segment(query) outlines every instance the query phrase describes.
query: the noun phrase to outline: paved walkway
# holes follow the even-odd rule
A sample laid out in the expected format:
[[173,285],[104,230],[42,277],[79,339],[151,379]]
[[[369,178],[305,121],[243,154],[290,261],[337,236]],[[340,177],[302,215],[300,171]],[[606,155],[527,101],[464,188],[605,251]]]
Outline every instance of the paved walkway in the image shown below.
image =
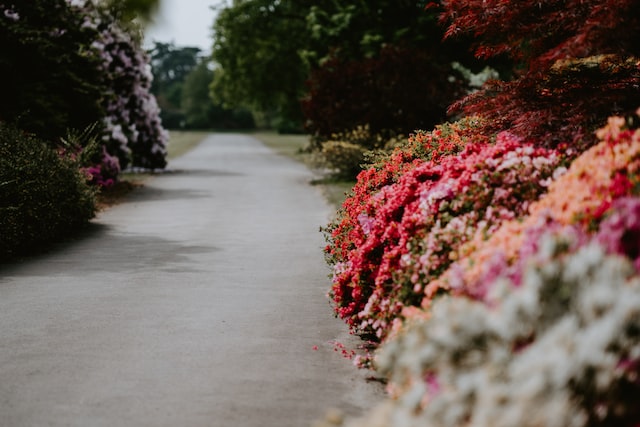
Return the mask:
[[330,341],[352,342],[345,325],[333,317],[325,293],[329,283],[321,249],[324,243],[318,227],[326,222],[331,212],[316,188],[309,186],[310,174],[302,165],[275,154],[249,136],[215,133],[194,150],[169,165],[172,172],[155,177],[123,203],[100,214],[86,234],[46,255],[12,266],[0,267],[0,426],[185,426],[265,427],[308,426],[333,406],[356,416],[382,396],[380,385],[364,381],[368,373],[354,369],[349,361],[335,354]]

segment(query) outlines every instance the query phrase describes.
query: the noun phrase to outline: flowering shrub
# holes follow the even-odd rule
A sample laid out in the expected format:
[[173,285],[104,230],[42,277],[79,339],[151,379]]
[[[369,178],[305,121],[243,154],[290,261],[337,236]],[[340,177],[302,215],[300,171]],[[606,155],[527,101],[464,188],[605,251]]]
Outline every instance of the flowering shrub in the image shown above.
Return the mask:
[[[374,165],[358,175],[358,180],[349,196],[345,201],[339,215],[325,230],[329,244],[325,249],[328,262],[334,265],[334,282],[350,262],[349,256],[366,241],[365,231],[360,224],[364,207],[371,202],[371,197],[385,187],[396,184],[402,175],[426,161],[435,162],[442,157],[461,151],[468,139],[475,135],[473,131],[479,124],[471,118],[455,124],[438,126],[433,132],[419,132],[409,137],[406,146],[397,148],[387,157],[383,157]],[[339,286],[336,282],[331,293],[336,305],[336,313],[355,328],[357,320],[354,316],[364,305],[363,295],[355,295],[347,289],[350,283],[346,282],[344,286]]]
[[121,170],[118,158],[109,154],[104,145],[101,148],[100,162],[87,167],[82,168],[89,178],[89,183],[104,188],[108,188],[114,185]]
[[169,134],[163,129],[159,116],[160,112],[154,96],[150,93],[152,78],[148,56],[134,38],[130,30],[125,29],[114,16],[112,11],[87,1],[80,10],[84,17],[84,27],[97,33],[96,38],[91,47],[102,62],[101,67],[107,87],[103,102],[106,115],[104,119],[105,131],[104,140],[107,147],[108,154],[117,156],[121,167],[133,166],[152,169],[163,168],[166,164],[166,146]]
[[81,131],[75,130],[68,130],[66,137],[60,139],[61,146],[57,151],[61,157],[72,159],[86,178],[88,183],[98,187],[107,188],[114,185],[121,170],[118,158],[109,154],[101,139],[102,128],[98,126],[98,123],[95,123]]
[[389,390],[394,398],[373,410],[374,418],[358,420],[348,425],[405,426],[439,425],[444,426],[624,426],[634,427],[640,424],[640,414],[635,397],[640,390],[640,184],[637,173],[640,166],[640,130],[626,129],[624,118],[611,117],[607,125],[596,133],[601,142],[579,156],[561,176],[555,177],[546,194],[529,205],[529,215],[520,220],[505,220],[490,237],[476,235],[455,255],[462,257],[444,275],[456,292],[434,300],[425,294],[423,309],[406,310],[405,324],[378,350],[375,366],[391,380]]
[[[477,232],[469,242],[460,247],[455,257],[461,260],[450,267],[432,286],[453,287],[463,292],[481,295],[486,287],[486,282],[493,279],[493,271],[498,264],[512,265],[517,260],[523,247],[523,241],[537,228],[549,222],[565,225],[577,224],[586,229],[596,229],[603,215],[617,198],[640,192],[640,180],[637,175],[640,164],[640,130],[624,129],[625,120],[620,117],[611,117],[606,127],[596,132],[601,142],[585,152],[572,162],[567,172],[549,185],[548,193],[539,200],[531,204],[528,217],[521,221],[517,220],[506,222],[487,239],[483,233]],[[428,306],[430,299],[427,295],[422,305]]]
[[465,119],[454,124],[446,124],[438,126],[431,132],[418,132],[410,136],[405,145],[396,149],[390,154],[382,157],[367,170],[360,173],[357,181],[350,195],[345,201],[337,219],[330,227],[332,245],[326,249],[333,263],[344,261],[349,247],[360,242],[363,235],[357,227],[360,208],[366,204],[371,195],[386,186],[395,183],[403,173],[413,168],[423,160],[436,161],[441,157],[459,152],[470,138],[477,136],[474,130],[480,125],[476,119]]
[[[467,425],[500,427],[521,426],[635,426],[640,420],[636,397],[640,389],[640,277],[627,258],[608,254],[594,241],[581,247],[574,253],[566,254],[567,241],[547,235],[538,242],[540,247],[524,272],[522,283],[515,290],[512,281],[500,280],[492,289],[492,304],[457,297],[441,299],[433,305],[430,320],[416,321],[396,340],[388,342],[377,358],[379,368],[390,375],[396,398],[376,411],[376,425],[397,427],[430,425],[447,426]],[[350,425],[371,425],[367,419]]]
[[103,123],[106,152],[89,170],[95,183],[108,183],[117,176],[117,164],[108,157],[117,156],[122,167],[132,162],[136,166],[159,169],[165,165],[167,134],[160,124],[158,108],[150,92],[151,76],[147,58],[134,34],[134,29],[120,19],[117,4],[107,6],[93,1],[59,0],[45,1],[39,0],[28,2],[0,2],[0,40],[2,44],[0,75],[4,80],[6,89],[0,109],[0,118],[30,132],[34,132],[56,149],[60,146],[60,140],[69,129],[84,129],[95,123]]
[[[535,200],[544,190],[546,182],[564,158],[558,151],[534,147],[507,133],[500,133],[494,143],[479,138],[468,142],[464,148],[452,137],[442,137],[441,128],[424,140],[437,143],[435,148],[425,147],[427,156],[393,168],[404,172],[393,181],[372,189],[366,184],[378,175],[375,167],[360,175],[358,183],[364,186],[366,194],[357,194],[361,187],[356,186],[355,194],[344,203],[343,215],[330,229],[330,244],[326,249],[334,265],[334,274],[331,295],[336,305],[336,311],[357,333],[374,334],[379,340],[385,337],[393,321],[401,316],[404,308],[424,304],[423,298],[432,298],[442,287],[428,285],[454,261],[458,248],[473,237],[477,230],[490,235],[504,221],[520,217],[526,212],[530,201]],[[404,159],[401,151],[391,156],[396,159]],[[382,168],[382,176],[388,175],[389,167]]]
[[613,202],[610,214],[600,227],[600,231],[597,236],[599,242],[608,252],[626,256],[632,260],[635,268],[640,272],[640,199],[631,197],[617,199]]
[[580,226],[563,226],[549,221],[527,236],[530,250],[523,256],[519,275],[513,276],[513,268],[499,270],[490,287],[484,302],[456,296],[442,298],[433,304],[429,318],[413,317],[403,332],[383,346],[376,359],[376,366],[391,379],[389,390],[394,398],[375,408],[368,417],[347,423],[351,427],[365,426],[396,427],[432,425],[447,426],[473,425],[478,426],[636,426],[640,421],[640,412],[635,398],[640,390],[640,271],[638,265],[640,218],[640,197],[624,197],[613,202],[596,233],[590,237]]
[[80,171],[79,158],[69,153],[61,153],[53,149],[40,139],[0,122],[0,260],[4,261],[12,257],[41,251],[47,244],[66,236],[86,224],[96,214],[95,189],[87,185],[87,176]]

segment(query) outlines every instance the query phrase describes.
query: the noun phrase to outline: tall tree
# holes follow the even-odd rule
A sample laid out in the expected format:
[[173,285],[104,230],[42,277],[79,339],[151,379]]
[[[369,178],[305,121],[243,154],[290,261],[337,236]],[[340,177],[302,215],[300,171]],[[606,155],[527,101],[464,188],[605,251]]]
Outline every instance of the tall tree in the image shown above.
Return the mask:
[[108,0],[107,4],[112,7],[117,7],[121,9],[126,19],[141,18],[146,21],[156,12],[162,0]]
[[221,9],[214,24],[214,37],[212,55],[219,68],[211,89],[214,99],[221,101],[227,106],[245,105],[260,111],[273,113],[288,121],[301,121],[299,99],[302,93],[308,69],[299,52],[308,46],[309,36],[306,27],[306,17],[310,9],[309,0],[235,0],[230,4]]
[[[406,0],[379,0],[373,1],[351,0],[342,2],[332,1],[316,3],[311,9],[307,18],[309,31],[311,36],[311,43],[306,53],[313,65],[321,64],[330,52],[331,56],[352,60],[376,56],[385,45],[399,45],[417,47],[430,52],[440,47],[443,35],[443,29],[438,23],[437,14],[425,9],[426,1]],[[457,60],[464,58],[464,62],[472,61],[472,56],[467,53],[468,39],[446,42],[446,52]]]
[[[305,83],[310,71],[322,66],[331,58],[342,63],[375,60],[388,45],[429,55],[438,66],[431,69],[453,74],[449,66],[453,60],[473,66],[477,65],[467,48],[468,40],[449,41],[442,47],[443,29],[437,24],[437,13],[424,10],[425,1],[405,0],[378,0],[374,1],[352,0],[339,2],[334,0],[235,0],[221,8],[214,24],[213,58],[220,69],[212,85],[212,93],[215,98],[230,104],[246,104],[263,111],[276,111],[286,119],[300,121],[302,117],[299,99],[308,92]],[[390,83],[391,87],[400,84],[410,86],[412,82],[407,76]],[[348,100],[352,94],[348,91],[334,95]],[[372,92],[369,97],[372,103],[380,93]],[[408,108],[406,104],[391,107],[400,110]],[[437,76],[433,83],[442,81],[441,76]],[[331,87],[321,88],[330,93]]]
[[180,47],[176,46],[172,43],[155,42],[149,52],[154,75],[153,89],[157,91],[164,91],[173,84],[183,82],[188,74],[197,66],[201,52],[200,48],[196,47]]
[[163,123],[170,128],[178,128],[184,125],[184,113],[181,108],[183,86],[186,78],[197,66],[200,61],[201,50],[196,47],[179,47],[171,43],[155,42],[149,52],[154,79],[151,88],[152,93],[157,97]]
[[185,123],[186,127],[204,129],[214,127],[214,118],[216,107],[210,97],[208,88],[214,76],[213,70],[210,69],[210,62],[203,59],[185,78],[182,92],[181,107],[185,117]]
[[209,86],[214,78],[216,70],[213,69],[209,58],[201,58],[200,63],[186,76],[183,87],[181,107],[185,117],[185,127],[199,129],[249,129],[255,126],[252,114],[248,111],[240,108],[228,109],[212,100],[209,93]]
[[308,83],[308,90],[303,101],[306,129],[321,140],[334,133],[347,131],[359,126],[366,125],[375,132],[390,131],[406,134],[420,128],[429,128],[447,119],[447,107],[464,93],[465,83],[462,75],[451,64],[458,62],[470,68],[477,68],[479,64],[468,51],[469,40],[443,41],[444,31],[438,22],[438,15],[430,10],[425,10],[424,3],[408,0],[378,0],[373,2],[355,1],[320,4],[313,7],[308,17],[311,40],[310,48],[305,52],[313,67]]

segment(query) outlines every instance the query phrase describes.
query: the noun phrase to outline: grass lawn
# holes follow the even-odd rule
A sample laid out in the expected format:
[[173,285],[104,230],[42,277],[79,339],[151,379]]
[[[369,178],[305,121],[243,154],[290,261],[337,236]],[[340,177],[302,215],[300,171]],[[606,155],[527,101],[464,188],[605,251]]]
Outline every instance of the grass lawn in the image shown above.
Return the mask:
[[170,160],[178,157],[184,154],[199,144],[204,138],[212,132],[205,131],[170,131],[170,134],[168,146],[168,159]]

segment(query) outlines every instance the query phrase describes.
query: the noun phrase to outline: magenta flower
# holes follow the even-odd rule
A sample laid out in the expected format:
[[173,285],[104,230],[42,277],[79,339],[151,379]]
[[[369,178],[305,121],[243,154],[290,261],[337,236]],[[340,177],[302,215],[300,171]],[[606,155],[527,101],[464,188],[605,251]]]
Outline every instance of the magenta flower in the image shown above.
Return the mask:
[[610,211],[611,213],[601,224],[600,230],[597,236],[598,240],[605,248],[609,252],[628,256],[634,263],[636,269],[640,270],[640,198],[636,197],[626,197],[615,200],[612,204]]

